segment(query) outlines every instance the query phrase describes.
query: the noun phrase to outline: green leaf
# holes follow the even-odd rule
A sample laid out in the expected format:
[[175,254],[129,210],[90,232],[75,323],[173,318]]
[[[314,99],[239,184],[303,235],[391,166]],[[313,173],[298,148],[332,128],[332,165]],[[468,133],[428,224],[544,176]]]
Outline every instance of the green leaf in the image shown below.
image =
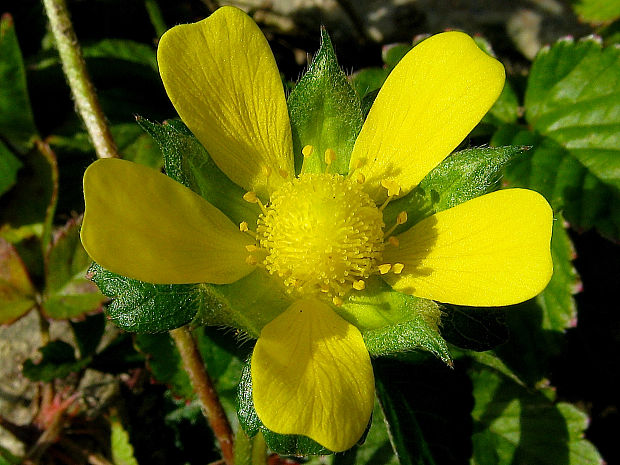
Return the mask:
[[67,343],[63,341],[56,340],[51,342],[39,349],[42,356],[41,362],[35,364],[31,359],[26,360],[23,365],[23,374],[32,381],[38,381],[49,382],[55,379],[62,379],[73,373],[80,371],[90,363],[90,358],[86,358],[79,360],[76,359],[73,347]]
[[36,303],[36,292],[24,263],[13,245],[0,238],[0,324],[9,324],[27,313]]
[[256,206],[243,200],[244,190],[232,182],[217,166],[204,148],[185,126],[181,121],[170,121],[162,125],[151,122],[141,117],[137,117],[137,122],[155,141],[159,146],[163,155],[166,174],[200,195],[227,215],[235,223],[246,221],[250,224],[255,224],[259,213]]
[[498,126],[504,123],[515,123],[519,117],[519,100],[514,90],[509,81],[506,81],[502,92],[497,100],[489,111],[483,118],[482,123],[489,123]]
[[486,351],[506,342],[509,336],[504,316],[505,312],[504,308],[485,308],[467,307],[452,305],[443,305],[440,331],[441,335],[448,342],[458,347],[476,351]]
[[92,275],[92,279],[99,288],[103,294],[113,299],[106,309],[106,314],[117,326],[127,331],[152,333],[165,332],[182,326],[190,322],[196,314],[200,303],[198,299],[202,295],[199,290],[199,285],[156,285],[135,280],[115,274],[94,263],[89,270]]
[[587,427],[588,420],[586,415],[571,405],[564,403],[555,403],[542,392],[529,390],[498,372],[487,368],[474,366],[469,372],[473,385],[473,392],[475,403],[472,413],[474,424],[472,465],[555,465],[559,464],[574,465],[585,465],[602,464],[603,460],[592,444],[583,438],[584,431]]
[[[135,123],[123,123],[111,125],[110,129],[117,146],[119,152],[123,158],[138,163],[160,170],[163,166],[163,161],[161,153],[158,146],[154,143],[152,138],[147,134]],[[48,137],[47,141],[56,149],[75,151],[91,154],[94,150],[89,135],[85,132],[77,132],[69,136],[65,136],[55,135]]]
[[295,157],[298,159],[304,146],[309,145],[314,148],[312,155],[303,158],[302,172],[325,172],[326,166],[324,154],[327,149],[333,149],[337,156],[330,168],[331,173],[348,174],[350,155],[363,122],[360,101],[338,64],[330,39],[325,29],[321,29],[321,45],[308,70],[295,87],[288,98],[288,105],[291,121]]
[[361,100],[363,100],[370,94],[380,89],[387,78],[389,71],[383,68],[365,68],[351,75],[350,79],[354,89]]
[[134,456],[134,450],[130,440],[129,435],[118,418],[114,417],[111,419],[110,446],[112,458],[114,465],[138,465],[138,463]]
[[573,6],[575,11],[581,20],[592,23],[599,23],[610,22],[620,18],[620,2],[607,0],[576,0]]
[[401,465],[392,448],[389,433],[384,415],[379,402],[376,401],[372,416],[372,423],[363,444],[356,446],[350,451],[344,454],[349,455],[354,454],[353,460],[345,460],[339,461],[341,454],[335,455],[333,465],[344,465],[348,464],[353,465]]
[[[594,226],[602,232],[613,237],[619,237],[620,211],[618,200],[620,188],[620,95],[620,49],[616,47],[603,48],[599,40],[591,37],[578,42],[568,39],[559,41],[552,47],[541,50],[532,66],[525,97],[526,119],[533,129],[555,143],[554,155],[563,165],[556,164],[547,176],[553,179],[553,174],[557,173],[555,189],[569,192],[564,197],[565,205],[552,204],[556,210],[565,207],[567,220],[584,230]],[[570,213],[578,209],[584,199],[588,209],[598,215],[584,213],[584,219]]]
[[248,437],[243,429],[244,428],[239,428],[235,436],[234,449],[234,461],[235,465],[267,465],[267,450],[265,441],[261,432],[252,438]]
[[0,20],[0,83],[3,83],[0,87],[0,137],[4,138],[18,151],[23,153],[28,151],[32,146],[34,138],[38,136],[30,104],[27,87],[25,69],[12,18],[9,14],[4,14]]
[[0,196],[9,190],[17,182],[17,173],[23,164],[13,154],[4,143],[0,142]]
[[105,330],[105,317],[103,313],[100,313],[86,317],[83,321],[70,321],[76,343],[80,353],[80,357],[83,358],[94,354],[101,340]]
[[551,139],[520,128],[516,126],[505,125],[494,135],[492,143],[497,144],[515,143],[532,145],[534,148],[507,166],[504,179],[510,187],[523,187],[533,189],[545,196],[555,211],[561,211],[568,222],[576,228],[587,229],[595,227],[608,237],[618,237],[620,233],[620,194],[618,189],[601,181],[595,175],[567,150]]
[[391,71],[409,51],[413,48],[412,44],[400,43],[396,43],[387,45],[382,48],[382,59],[385,64],[387,69]]
[[46,284],[42,304],[42,308],[46,316],[56,319],[72,319],[99,310],[106,299],[86,276],[91,260],[82,246],[79,234],[81,219],[71,220],[62,228],[56,232],[55,237],[46,257]]
[[406,211],[408,215],[408,222],[394,230],[394,235],[399,234],[426,217],[497,189],[499,185],[502,169],[508,162],[521,154],[526,148],[521,146],[507,146],[495,148],[488,147],[467,149],[453,154],[444,160],[423,179],[419,185],[406,196],[390,203],[384,211],[384,220],[387,225],[395,224],[397,215],[402,211]]
[[333,453],[306,436],[296,435],[287,435],[275,433],[266,428],[259,419],[254,407],[252,395],[252,382],[251,375],[250,360],[248,359],[242,371],[238,389],[238,408],[237,413],[241,426],[249,437],[254,437],[260,432],[263,436],[268,447],[273,451],[281,455],[323,455]]
[[425,363],[414,364],[379,358],[373,361],[378,398],[384,414],[391,443],[400,465],[421,465],[465,463],[470,453],[469,425],[470,421],[471,397],[467,376],[459,370],[451,370],[431,359]]

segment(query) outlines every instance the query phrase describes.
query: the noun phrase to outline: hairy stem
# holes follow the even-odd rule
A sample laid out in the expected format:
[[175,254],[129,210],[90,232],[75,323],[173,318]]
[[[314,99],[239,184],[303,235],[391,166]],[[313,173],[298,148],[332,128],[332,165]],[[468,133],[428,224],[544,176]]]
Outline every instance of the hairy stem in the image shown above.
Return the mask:
[[224,461],[228,465],[234,465],[232,430],[209,375],[206,370],[204,362],[193,337],[187,326],[170,331],[170,333],[175,342],[183,361],[184,367],[190,378],[194,390],[198,396],[202,406],[204,414],[220,445]]
[[46,12],[67,80],[72,92],[79,113],[86,127],[94,146],[98,158],[113,158],[118,157],[117,150],[98,100],[94,87],[89,77],[79,44],[70,19],[65,0],[43,0]]

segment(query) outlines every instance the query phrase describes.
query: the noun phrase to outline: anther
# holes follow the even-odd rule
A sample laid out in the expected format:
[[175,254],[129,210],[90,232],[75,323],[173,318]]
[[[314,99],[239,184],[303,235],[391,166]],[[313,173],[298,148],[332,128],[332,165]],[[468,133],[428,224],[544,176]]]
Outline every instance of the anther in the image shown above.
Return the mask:
[[399,274],[403,271],[404,267],[404,264],[400,263],[395,263],[392,270],[395,274]]
[[392,267],[392,265],[387,263],[378,266],[379,272],[383,275],[388,273]]
[[269,166],[263,166],[262,170],[264,175],[268,178],[272,173],[272,168]]
[[363,280],[353,281],[352,287],[356,290],[360,291],[365,289],[365,281]]
[[342,306],[343,302],[343,301],[340,297],[336,296],[335,295],[332,299],[333,304],[339,307]]
[[394,236],[390,236],[388,239],[388,243],[393,246],[395,247],[399,247],[399,239]]
[[326,165],[326,173],[328,172],[330,167],[332,163],[336,158],[336,154],[334,150],[330,148],[329,148],[327,149],[326,149],[324,154],[324,158]]
[[383,187],[388,190],[388,197],[391,197],[399,195],[401,190],[400,185],[393,180],[392,180],[385,179],[381,181],[382,188]]
[[256,193],[252,191],[251,191],[244,193],[243,198],[244,200],[249,203],[258,203],[258,198]]
[[396,224],[395,224],[384,233],[384,237],[386,238],[390,236],[391,234],[398,226],[403,224],[407,222],[407,212],[405,211],[401,211],[397,216],[396,220]]
[[245,247],[248,252],[254,252],[260,249],[255,245],[251,244],[250,245],[246,245]]
[[247,264],[252,265],[256,265],[258,262],[256,258],[252,255],[248,255],[245,260]]
[[287,171],[283,169],[279,169],[278,172],[282,178],[287,179],[288,177],[288,173]]
[[363,160],[361,159],[357,159],[351,164],[351,168],[353,168],[353,170],[357,170],[358,169],[362,166],[363,162]]
[[312,155],[314,151],[314,147],[311,145],[307,145],[303,147],[302,152],[303,156],[307,158],[308,157]]
[[361,173],[357,173],[356,178],[357,183],[362,184],[365,182],[365,176],[360,172]]
[[248,224],[246,221],[244,221],[239,224],[239,228],[241,232],[247,232],[249,231]]

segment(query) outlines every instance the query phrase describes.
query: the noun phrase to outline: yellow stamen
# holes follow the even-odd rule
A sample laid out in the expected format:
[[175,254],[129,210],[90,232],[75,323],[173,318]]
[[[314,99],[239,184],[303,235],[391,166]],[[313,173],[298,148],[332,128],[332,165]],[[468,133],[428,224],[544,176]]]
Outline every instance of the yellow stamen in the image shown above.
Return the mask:
[[251,244],[250,245],[246,245],[245,247],[248,252],[254,252],[260,249],[255,245]]
[[265,176],[265,177],[269,177],[272,173],[272,168],[268,166],[263,166],[263,169],[262,169]]
[[314,151],[314,147],[311,145],[307,145],[303,147],[302,152],[303,156],[307,158],[308,157],[312,155]]
[[342,306],[343,302],[343,301],[340,297],[336,296],[335,295],[332,299],[333,304],[339,307]]
[[359,184],[363,184],[364,183],[366,178],[365,177],[362,173],[357,173],[356,178],[356,180]]
[[398,195],[399,195],[401,189],[399,184],[394,181],[394,180],[385,179],[381,181],[382,188],[383,187],[388,190],[388,197],[392,197]]
[[402,211],[398,214],[397,219],[397,225],[401,225],[407,222],[408,216],[406,211]]
[[240,223],[239,228],[241,232],[247,232],[249,231],[248,224],[246,221],[244,221]]
[[357,170],[358,169],[362,166],[363,162],[363,160],[361,159],[357,159],[352,163],[351,167],[353,170]]
[[395,274],[399,274],[403,271],[404,267],[404,264],[400,263],[395,263],[392,270]]
[[388,273],[392,267],[392,265],[390,264],[383,264],[378,266],[379,272],[383,275]]
[[256,265],[258,262],[256,258],[252,255],[248,255],[245,260],[247,264],[252,265]]
[[285,179],[289,178],[288,177],[288,173],[287,171],[283,169],[279,169],[278,171],[281,177]]
[[399,239],[394,236],[390,236],[388,239],[388,243],[393,246],[395,247],[399,247]]
[[352,287],[356,290],[360,291],[365,289],[365,281],[363,280],[354,281]]

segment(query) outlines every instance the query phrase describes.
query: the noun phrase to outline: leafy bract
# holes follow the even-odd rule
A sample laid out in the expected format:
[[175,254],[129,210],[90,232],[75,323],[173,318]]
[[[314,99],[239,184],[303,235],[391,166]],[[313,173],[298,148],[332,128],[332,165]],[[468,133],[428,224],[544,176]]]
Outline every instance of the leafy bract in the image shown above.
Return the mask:
[[475,403],[472,413],[474,424],[472,465],[555,465],[559,464],[574,465],[587,465],[602,464],[603,460],[592,444],[583,438],[583,433],[588,424],[588,417],[572,405],[564,403],[554,403],[549,397],[553,397],[552,393],[533,392],[517,384],[513,380],[494,370],[475,366],[469,371],[472,380]]
[[0,89],[0,136],[6,139],[18,152],[25,152],[32,147],[32,143],[37,134],[27,89],[25,70],[12,18],[8,13],[0,18],[0,80],[1,84]]
[[313,146],[313,154],[303,157],[302,172],[325,172],[325,150],[330,149],[335,150],[336,158],[330,167],[330,172],[344,174],[348,173],[350,155],[363,122],[363,118],[359,99],[339,66],[329,36],[323,28],[321,34],[321,46],[307,71],[288,97],[288,104],[293,134],[294,152],[297,158],[306,145]]

